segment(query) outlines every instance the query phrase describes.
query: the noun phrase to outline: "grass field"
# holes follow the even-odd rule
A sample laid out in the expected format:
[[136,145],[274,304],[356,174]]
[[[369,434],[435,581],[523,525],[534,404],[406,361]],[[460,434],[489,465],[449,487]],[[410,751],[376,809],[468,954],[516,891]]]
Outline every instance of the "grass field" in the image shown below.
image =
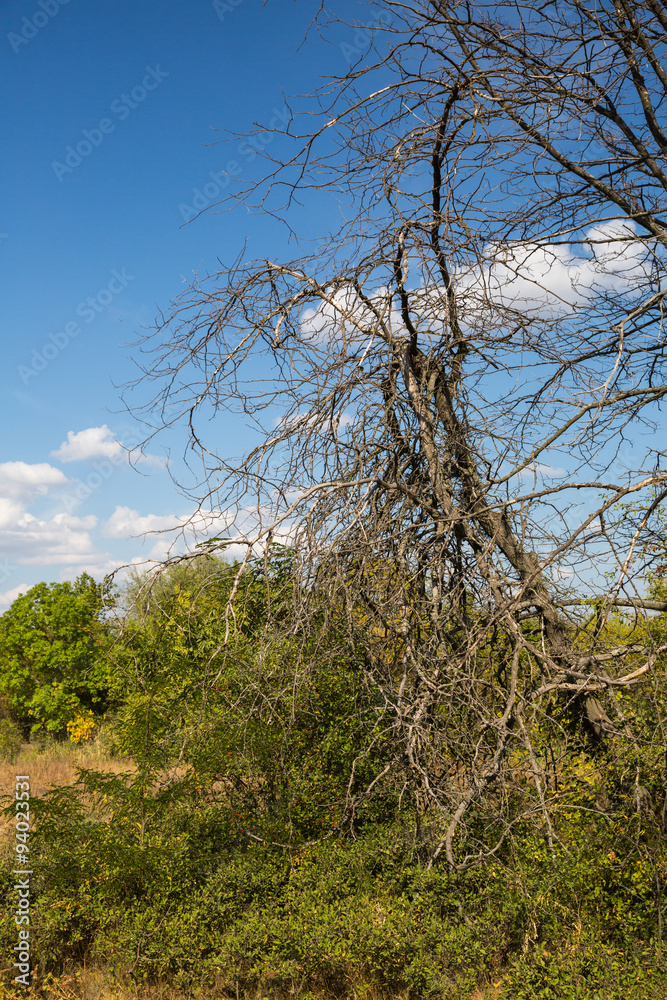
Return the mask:
[[[130,769],[131,765],[108,755],[92,741],[82,745],[51,742],[42,746],[25,744],[14,761],[0,760],[0,794],[12,794],[16,775],[29,775],[31,797],[40,797],[52,787],[68,785],[76,781],[76,767],[92,767],[111,772],[121,773]],[[0,813],[0,850],[7,852],[13,845],[13,827],[9,818]]]

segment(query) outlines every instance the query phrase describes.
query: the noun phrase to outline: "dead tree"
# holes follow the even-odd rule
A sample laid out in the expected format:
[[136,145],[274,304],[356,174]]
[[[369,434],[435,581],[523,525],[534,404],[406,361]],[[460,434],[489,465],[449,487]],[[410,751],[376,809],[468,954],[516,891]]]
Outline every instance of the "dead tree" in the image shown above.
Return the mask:
[[[550,846],[554,841],[548,771],[536,732],[555,703],[571,716],[592,749],[637,738],[614,697],[653,677],[663,651],[652,636],[643,590],[646,546],[667,487],[656,436],[647,437],[666,393],[662,279],[667,245],[666,8],[661,2],[478,4],[416,0],[412,4],[376,3],[373,51],[318,96],[316,128],[304,134],[298,107],[288,130],[294,155],[269,167],[264,181],[236,197],[287,218],[295,195],[337,194],[347,221],[312,253],[290,262],[241,261],[191,288],[147,343],[142,386],[156,385],[147,410],[164,414],[165,427],[184,421],[204,472],[198,504],[227,514],[228,533],[255,555],[268,538],[288,539],[298,553],[293,617],[273,633],[306,634],[322,626],[322,607],[344,634],[377,698],[377,726],[394,748],[394,764],[365,789],[348,792],[353,811],[389,781],[415,788],[432,821],[429,856],[459,867],[496,851],[517,818],[507,809],[513,782],[526,781],[532,790],[517,815],[537,815]],[[248,455],[233,460],[206,435],[209,416],[233,412],[256,429],[257,443]],[[609,642],[608,616],[621,605],[645,621],[628,643]],[[472,804],[492,820],[493,840],[467,824]]]

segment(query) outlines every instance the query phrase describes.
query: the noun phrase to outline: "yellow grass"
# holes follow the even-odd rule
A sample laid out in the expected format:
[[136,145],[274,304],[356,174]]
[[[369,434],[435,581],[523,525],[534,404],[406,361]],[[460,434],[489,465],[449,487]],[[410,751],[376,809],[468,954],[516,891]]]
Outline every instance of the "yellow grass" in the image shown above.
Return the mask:
[[[29,775],[31,797],[39,797],[51,788],[73,783],[76,779],[76,767],[88,767],[116,773],[126,772],[131,767],[127,761],[106,756],[92,743],[77,745],[69,743],[52,745],[43,750],[25,743],[14,764],[0,760],[0,794],[13,796],[16,775]],[[0,851],[12,850],[14,830],[11,818],[0,814]]]
[[[126,987],[113,982],[113,978],[99,969],[83,969],[44,985],[40,991],[22,988],[18,991],[5,994],[6,1000],[186,1000],[182,993],[165,984],[148,987]],[[187,1000],[261,1000],[299,1000],[298,994],[291,994],[273,990],[236,991],[228,987],[224,989],[211,988],[196,990]],[[359,994],[353,988],[350,992],[351,1000],[394,1000],[408,1000],[405,992],[392,994],[367,987],[360,987]],[[471,994],[470,1000],[498,1000],[500,982]],[[316,994],[308,993],[310,1000],[338,1000],[337,996],[327,991]]]

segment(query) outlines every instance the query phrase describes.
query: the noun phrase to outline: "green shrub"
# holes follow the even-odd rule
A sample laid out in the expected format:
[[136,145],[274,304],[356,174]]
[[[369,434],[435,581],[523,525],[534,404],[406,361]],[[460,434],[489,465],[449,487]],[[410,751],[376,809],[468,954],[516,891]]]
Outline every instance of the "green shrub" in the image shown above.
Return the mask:
[[[191,774],[168,782],[145,770],[124,776],[85,770],[78,785],[33,801],[35,829],[31,839],[35,914],[34,959],[40,973],[58,973],[72,963],[101,964],[121,980],[170,983],[185,993],[207,984],[248,994],[271,989],[305,996],[309,990],[345,998],[369,989],[381,994],[468,1000],[483,983],[503,980],[501,996],[511,999],[614,1000],[629,996],[657,1000],[667,995],[665,978],[655,959],[655,909],[641,844],[618,862],[608,845],[621,834],[584,813],[569,818],[566,827],[572,842],[552,856],[536,831],[520,830],[511,845],[486,864],[458,874],[440,866],[427,871],[414,856],[412,836],[413,815],[406,809],[387,822],[374,821],[298,850],[270,846],[247,835],[234,809]],[[12,947],[15,928],[10,918],[13,880],[9,859],[0,874],[4,890],[1,947]]]
[[509,974],[504,979],[500,996],[505,1000],[596,1000],[663,1000],[667,993],[667,969],[656,964],[654,955],[642,949],[613,949],[592,938],[575,951],[551,951],[541,948],[515,962]]
[[15,723],[8,719],[0,719],[0,760],[14,763],[21,749],[22,743],[21,734],[19,728]]

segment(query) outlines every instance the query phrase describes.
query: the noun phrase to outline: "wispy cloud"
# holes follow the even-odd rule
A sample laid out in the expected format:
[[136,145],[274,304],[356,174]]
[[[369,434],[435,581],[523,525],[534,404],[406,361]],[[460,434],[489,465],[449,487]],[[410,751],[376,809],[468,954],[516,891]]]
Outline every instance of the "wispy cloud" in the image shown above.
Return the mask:
[[[454,284],[459,304],[459,321],[466,325],[503,321],[503,311],[509,309],[522,313],[529,319],[548,320],[575,314],[580,309],[592,306],[606,294],[636,296],[646,289],[651,273],[650,250],[638,236],[636,224],[629,220],[609,220],[590,227],[577,243],[490,243],[485,247],[482,259],[467,269],[454,272]],[[338,349],[357,353],[372,342],[382,326],[393,335],[405,335],[407,331],[387,288],[381,287],[367,294],[366,302],[351,285],[332,290],[329,300],[305,310],[301,318],[301,334],[315,346],[328,344]],[[410,293],[412,318],[422,342],[438,341],[444,332],[449,299],[444,288],[433,285],[411,289]]]

